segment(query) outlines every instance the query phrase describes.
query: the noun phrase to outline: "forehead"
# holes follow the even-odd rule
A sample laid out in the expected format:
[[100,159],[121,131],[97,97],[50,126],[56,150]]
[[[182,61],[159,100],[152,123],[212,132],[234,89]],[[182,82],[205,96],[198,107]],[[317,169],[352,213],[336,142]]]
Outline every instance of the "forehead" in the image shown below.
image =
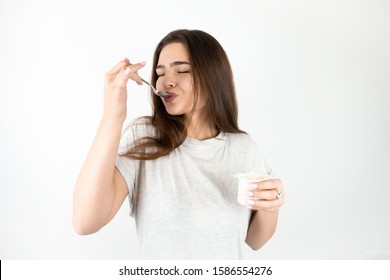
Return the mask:
[[181,43],[172,43],[167,45],[162,49],[162,50],[160,54],[158,64],[161,65],[168,65],[173,62],[176,61],[184,61],[189,62],[189,57],[188,52],[184,45]]

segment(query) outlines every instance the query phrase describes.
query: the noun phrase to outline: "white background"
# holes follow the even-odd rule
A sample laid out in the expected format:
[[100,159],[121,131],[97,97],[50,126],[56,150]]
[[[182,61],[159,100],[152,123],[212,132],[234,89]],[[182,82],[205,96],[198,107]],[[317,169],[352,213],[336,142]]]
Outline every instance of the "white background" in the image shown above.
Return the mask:
[[[103,75],[122,58],[127,57],[134,62],[145,60],[149,63],[139,74],[149,79],[153,52],[159,40],[169,32],[178,28],[201,29],[213,35],[224,47],[231,61],[235,77],[240,113],[240,126],[258,142],[270,164],[285,183],[287,201],[280,214],[279,226],[275,235],[259,252],[246,251],[247,259],[351,259],[390,258],[390,186],[387,176],[390,166],[390,54],[390,2],[384,0],[272,1],[212,1],[208,0],[186,1],[115,1],[111,0],[87,1],[34,1],[0,0],[0,259],[135,259],[137,242],[134,222],[128,215],[127,200],[118,214],[110,224],[94,235],[76,236],[71,224],[73,186],[91,144],[102,113]],[[128,119],[151,113],[147,87],[130,83],[129,88]]]

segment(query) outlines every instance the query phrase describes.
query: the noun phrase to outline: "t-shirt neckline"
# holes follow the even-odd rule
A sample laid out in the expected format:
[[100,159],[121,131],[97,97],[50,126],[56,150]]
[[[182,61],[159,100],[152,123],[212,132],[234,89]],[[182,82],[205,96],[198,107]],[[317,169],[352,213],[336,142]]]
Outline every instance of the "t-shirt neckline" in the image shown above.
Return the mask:
[[217,136],[208,139],[202,140],[195,139],[188,136],[186,138],[182,145],[185,147],[192,148],[203,148],[219,145],[225,141],[222,141],[226,139],[226,133],[222,132],[220,132]]

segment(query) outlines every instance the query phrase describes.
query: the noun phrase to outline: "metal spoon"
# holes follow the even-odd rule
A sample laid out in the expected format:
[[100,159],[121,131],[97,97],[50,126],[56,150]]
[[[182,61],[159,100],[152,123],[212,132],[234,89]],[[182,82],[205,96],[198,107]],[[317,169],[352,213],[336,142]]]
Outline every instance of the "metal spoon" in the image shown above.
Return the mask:
[[165,98],[168,98],[172,96],[166,93],[161,91],[157,91],[151,84],[142,78],[140,79],[145,83],[152,89],[153,93],[157,95],[158,96]]

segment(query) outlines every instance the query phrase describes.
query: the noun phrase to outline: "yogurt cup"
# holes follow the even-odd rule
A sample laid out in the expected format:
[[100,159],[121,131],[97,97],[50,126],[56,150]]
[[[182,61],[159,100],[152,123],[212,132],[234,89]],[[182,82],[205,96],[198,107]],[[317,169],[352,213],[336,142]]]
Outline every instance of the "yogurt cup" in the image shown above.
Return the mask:
[[247,173],[244,173],[233,175],[238,178],[239,182],[238,183],[238,192],[237,201],[239,204],[247,206],[247,203],[248,199],[254,199],[247,196],[247,192],[257,188],[257,187],[250,186],[255,183],[271,179],[273,179],[273,177],[260,173],[251,172]]

